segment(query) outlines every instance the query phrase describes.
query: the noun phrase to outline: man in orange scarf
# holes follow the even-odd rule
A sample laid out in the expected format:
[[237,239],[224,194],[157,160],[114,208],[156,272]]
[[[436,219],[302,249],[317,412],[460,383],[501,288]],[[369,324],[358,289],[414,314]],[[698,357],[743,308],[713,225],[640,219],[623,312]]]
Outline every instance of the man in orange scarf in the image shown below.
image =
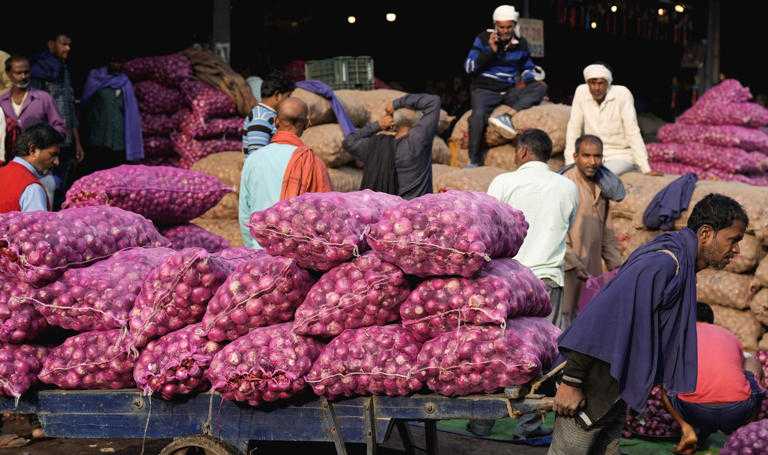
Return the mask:
[[247,226],[253,213],[270,207],[279,201],[310,192],[331,192],[330,178],[325,164],[299,139],[308,124],[308,106],[299,98],[288,98],[279,105],[276,121],[277,131],[270,144],[253,152],[246,158],[241,176],[239,199],[239,222],[245,245],[252,248],[259,248],[258,244],[251,236]]

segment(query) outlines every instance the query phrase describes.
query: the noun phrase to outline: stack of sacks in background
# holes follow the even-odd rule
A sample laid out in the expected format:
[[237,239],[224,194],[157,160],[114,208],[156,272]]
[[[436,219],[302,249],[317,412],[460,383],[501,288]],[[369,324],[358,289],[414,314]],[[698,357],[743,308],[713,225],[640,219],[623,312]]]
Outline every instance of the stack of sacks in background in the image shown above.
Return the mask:
[[316,394],[331,398],[371,394],[406,395],[426,387],[447,396],[492,392],[504,387],[526,383],[538,376],[556,356],[557,329],[542,318],[551,308],[543,285],[529,270],[512,260],[528,230],[522,214],[482,193],[452,192],[405,201],[395,196],[365,191],[346,193],[310,193],[280,203],[251,217],[251,231],[266,250],[229,249],[213,254],[201,248],[172,249],[148,219],[109,205],[68,209],[58,212],[0,214],[1,325],[0,342],[35,342],[49,324],[79,332],[54,347],[0,345],[0,381],[3,393],[18,397],[37,380],[66,389],[115,389],[133,387],[168,398],[214,389],[226,398],[255,405],[290,398],[311,385]]
[[238,214],[240,177],[245,158],[244,153],[239,152],[222,152],[210,155],[197,162],[193,165],[192,170],[215,177],[223,184],[232,190],[224,196],[218,204],[191,222],[196,225],[220,236],[227,240],[232,247],[243,246],[243,241],[239,226]]
[[[141,216],[115,207],[97,206],[67,209],[57,212],[11,212],[0,215],[0,394],[18,397],[38,380],[38,374],[45,370],[54,375],[42,377],[43,382],[115,388],[126,386],[120,379],[131,367],[124,356],[110,356],[98,371],[88,368],[88,374],[77,368],[101,355],[105,357],[108,346],[103,340],[116,341],[127,321],[128,313],[149,269],[157,265],[174,250],[163,248],[169,244],[158,232],[151,222]],[[65,352],[75,341],[60,348],[50,345],[58,341],[51,325],[89,334],[77,337],[77,349]]]
[[[732,182],[700,180],[696,186],[688,208],[674,224],[675,231],[684,228],[695,204],[710,193],[720,193],[731,197],[743,205],[750,220],[746,235],[740,244],[740,254],[723,270],[708,269],[698,273],[698,299],[712,306],[716,323],[729,329],[739,337],[745,348],[752,351],[756,350],[765,330],[764,324],[768,324],[765,311],[768,307],[768,292],[754,294],[756,290],[768,283],[765,279],[762,286],[756,278],[756,270],[768,251],[768,188]],[[678,176],[653,177],[631,172],[621,177],[627,192],[626,198],[620,203],[612,203],[609,216],[624,258],[640,246],[663,232],[644,228],[642,217],[648,205],[656,194]]]
[[116,207],[136,213],[152,221],[177,250],[189,247],[199,247],[211,252],[216,252],[231,246],[225,238],[188,222],[207,212],[232,192],[232,188],[222,183],[218,178],[200,172],[167,166],[123,165],[114,168],[90,174],[76,181],[67,193],[63,208],[84,207],[106,205]]
[[218,66],[228,68],[217,56],[205,51],[193,51],[187,56],[180,54],[137,58],[126,63],[123,69],[134,84],[141,114],[147,162],[177,165],[188,168],[195,162],[209,154],[230,150],[240,150],[242,146],[241,138],[242,118],[249,112],[244,110],[247,105],[252,106],[254,102],[242,102],[242,96],[238,98],[239,106],[228,94],[212,84],[219,73],[205,70]]
[[[363,174],[361,163],[356,163],[353,157],[343,150],[342,144],[344,137],[331,106],[330,101],[318,95],[299,88],[294,91],[292,95],[305,101],[309,108],[310,127],[303,133],[302,140],[328,165],[333,191],[348,192],[358,190]],[[338,90],[334,92],[343,105],[354,126],[361,127],[370,121],[377,121],[384,116],[387,103],[407,94],[394,90],[382,90],[367,91],[347,90]],[[433,161],[437,163],[448,164],[450,157],[448,145],[437,136],[433,142]],[[395,121],[413,125],[420,117],[420,113],[407,109],[400,109],[395,114]],[[453,118],[441,111],[438,132],[443,132],[449,127]]]
[[688,110],[679,117],[676,123],[663,126],[658,132],[659,143],[647,144],[651,167],[661,172],[677,174],[695,171],[700,178],[743,182],[754,185],[768,186],[768,133],[763,129],[768,123],[768,109],[750,101],[752,97],[750,91],[735,80],[729,79],[710,89]]
[[[515,148],[513,144],[516,135],[511,135],[488,123],[483,145],[488,148],[483,168],[462,169],[457,172],[448,172],[444,169],[440,169],[439,178],[435,179],[433,170],[433,178],[435,190],[454,189],[472,191],[486,191],[492,180],[501,173],[517,170],[514,160]],[[511,114],[514,126],[518,133],[530,128],[537,128],[547,132],[553,143],[553,156],[549,163],[551,169],[558,172],[564,164],[563,156],[567,124],[570,114],[570,106],[559,104],[546,103],[518,112],[513,111],[509,106],[501,105],[494,110],[492,117],[504,114]],[[471,111],[467,111],[458,121],[451,134],[450,142],[458,146],[458,155],[449,163],[440,163],[462,168],[469,163],[468,146],[468,121]]]

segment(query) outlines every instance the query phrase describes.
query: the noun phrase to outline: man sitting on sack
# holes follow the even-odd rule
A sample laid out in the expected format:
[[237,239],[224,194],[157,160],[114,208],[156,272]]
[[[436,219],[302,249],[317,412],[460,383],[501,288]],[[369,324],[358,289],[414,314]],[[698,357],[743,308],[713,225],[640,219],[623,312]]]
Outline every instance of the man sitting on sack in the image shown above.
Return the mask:
[[604,166],[618,176],[631,171],[639,171],[646,174],[662,175],[656,172],[652,172],[649,164],[647,151],[638,125],[633,96],[625,86],[613,85],[613,77],[611,69],[604,63],[595,63],[586,67],[583,72],[585,83],[577,87],[574,96],[566,134],[565,165],[574,164],[575,143],[582,134],[595,135],[603,141]]
[[516,112],[539,104],[546,94],[547,86],[543,81],[544,73],[541,68],[535,67],[530,55],[527,41],[520,36],[518,24],[519,14],[513,6],[501,5],[493,13],[494,29],[487,30],[476,37],[465,63],[465,71],[474,78],[471,85],[471,103],[472,113],[469,119],[469,149],[470,167],[483,166],[485,151],[481,149],[487,122],[511,135],[516,135],[512,122],[511,113],[488,119],[494,109],[501,104],[507,105]]

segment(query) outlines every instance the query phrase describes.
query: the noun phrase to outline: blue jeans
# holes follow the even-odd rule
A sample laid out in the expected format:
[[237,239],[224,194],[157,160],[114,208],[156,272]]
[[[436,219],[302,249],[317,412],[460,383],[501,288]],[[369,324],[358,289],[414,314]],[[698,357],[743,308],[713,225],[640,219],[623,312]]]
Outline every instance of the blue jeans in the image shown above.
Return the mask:
[[766,394],[758,384],[752,372],[744,372],[750,385],[751,393],[749,398],[739,402],[719,404],[703,404],[686,402],[673,395],[669,397],[672,404],[682,416],[684,420],[694,427],[699,435],[699,439],[703,441],[711,434],[719,431],[729,434],[749,422],[756,414]]

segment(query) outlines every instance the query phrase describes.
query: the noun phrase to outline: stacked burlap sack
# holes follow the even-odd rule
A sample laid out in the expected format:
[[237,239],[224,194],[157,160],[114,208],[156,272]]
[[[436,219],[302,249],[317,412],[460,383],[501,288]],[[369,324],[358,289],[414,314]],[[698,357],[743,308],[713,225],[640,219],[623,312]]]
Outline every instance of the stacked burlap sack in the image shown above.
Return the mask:
[[240,76],[236,75],[220,58],[208,51],[191,49],[177,54],[137,58],[126,63],[123,69],[134,84],[141,115],[146,159],[147,163],[177,165],[188,168],[198,160],[210,154],[228,150],[237,150],[241,148],[242,119],[255,104],[255,100]]
[[679,117],[676,123],[663,126],[658,132],[659,143],[647,144],[651,167],[662,172],[678,174],[688,172],[696,172],[700,178],[719,180],[737,181],[754,185],[768,186],[768,134],[764,129],[768,124],[768,109],[750,101],[752,97],[750,90],[735,80],[728,79],[707,91],[693,106]]
[[222,152],[210,155],[195,163],[192,169],[199,172],[215,177],[224,185],[232,191],[224,196],[217,205],[192,221],[192,223],[218,235],[227,240],[232,247],[243,246],[243,240],[239,228],[238,214],[240,177],[244,162],[245,156],[240,150],[230,152]]
[[[675,223],[675,229],[679,230],[686,226],[688,217],[695,204],[710,193],[720,193],[731,197],[743,205],[750,220],[745,237],[740,243],[740,252],[724,270],[707,269],[698,273],[697,289],[699,301],[711,305],[715,314],[716,323],[734,332],[740,339],[746,349],[756,350],[765,331],[764,324],[768,324],[768,290],[762,289],[768,286],[768,264],[765,259],[768,248],[768,239],[765,234],[768,223],[768,188],[733,182],[702,180],[697,183],[688,208]],[[663,232],[655,230],[648,230],[643,225],[643,214],[656,193],[679,176],[673,175],[654,177],[629,172],[621,177],[627,191],[627,196],[621,203],[611,203],[609,218],[625,259],[638,247]],[[768,346],[768,339],[761,343]]]

